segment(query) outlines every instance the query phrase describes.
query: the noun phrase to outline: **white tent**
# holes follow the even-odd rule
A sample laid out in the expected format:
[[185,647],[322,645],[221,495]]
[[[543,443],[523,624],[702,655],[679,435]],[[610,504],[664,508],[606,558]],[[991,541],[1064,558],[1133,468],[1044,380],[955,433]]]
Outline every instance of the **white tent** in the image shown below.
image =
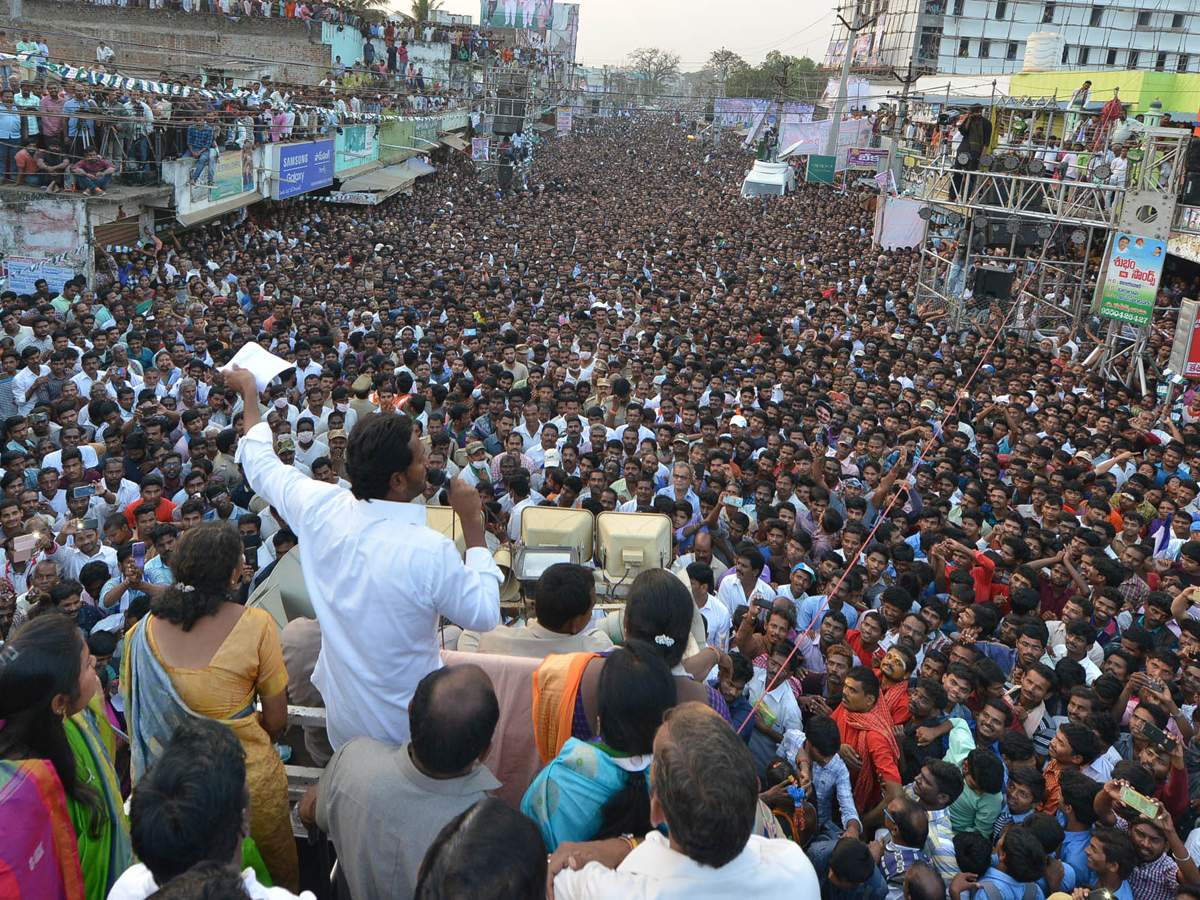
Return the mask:
[[794,189],[794,172],[787,163],[774,163],[756,160],[752,169],[747,174],[742,186],[742,197],[747,198],[765,195],[781,196]]

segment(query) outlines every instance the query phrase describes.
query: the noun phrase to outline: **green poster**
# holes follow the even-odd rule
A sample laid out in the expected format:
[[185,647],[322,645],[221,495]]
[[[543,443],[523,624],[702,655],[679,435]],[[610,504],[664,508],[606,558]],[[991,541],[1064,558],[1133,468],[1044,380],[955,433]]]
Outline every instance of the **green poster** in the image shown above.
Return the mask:
[[1096,311],[1103,317],[1116,319],[1137,326],[1150,325],[1166,254],[1166,245],[1163,241],[1120,232],[1111,234],[1105,265],[1097,289]]
[[808,155],[806,182],[833,184],[835,171],[835,157],[828,155]]

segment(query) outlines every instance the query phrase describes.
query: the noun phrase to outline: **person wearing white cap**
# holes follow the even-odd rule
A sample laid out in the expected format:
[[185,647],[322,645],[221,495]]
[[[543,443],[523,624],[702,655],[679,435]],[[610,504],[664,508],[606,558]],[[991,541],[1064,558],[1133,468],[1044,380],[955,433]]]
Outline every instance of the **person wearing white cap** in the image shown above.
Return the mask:
[[[539,434],[538,444],[527,448],[526,454],[540,471],[550,465],[545,459],[552,451],[558,457],[557,447],[559,436],[559,427],[552,422],[547,422],[542,424]],[[559,461],[553,464],[558,465]]]

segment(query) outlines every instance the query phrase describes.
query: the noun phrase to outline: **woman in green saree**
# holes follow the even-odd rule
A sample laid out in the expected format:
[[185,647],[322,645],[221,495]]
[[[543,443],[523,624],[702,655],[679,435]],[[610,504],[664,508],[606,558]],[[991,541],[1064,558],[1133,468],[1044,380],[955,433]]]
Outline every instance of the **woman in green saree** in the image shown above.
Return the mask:
[[[104,900],[115,881],[132,862],[128,829],[117,780],[105,739],[89,706],[98,688],[95,663],[79,630],[71,619],[50,610],[22,626],[3,648],[0,668],[0,762],[44,761],[51,765],[61,786],[62,798],[45,797],[47,806],[65,806],[77,844],[78,864],[86,900]],[[0,803],[0,818],[21,813]]]

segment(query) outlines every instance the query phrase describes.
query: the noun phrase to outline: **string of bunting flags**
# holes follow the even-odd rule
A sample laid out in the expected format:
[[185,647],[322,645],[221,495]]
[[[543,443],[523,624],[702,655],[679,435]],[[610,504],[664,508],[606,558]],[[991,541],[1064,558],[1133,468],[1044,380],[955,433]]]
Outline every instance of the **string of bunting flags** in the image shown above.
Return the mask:
[[[134,78],[113,73],[103,73],[66,64],[46,62],[43,67],[63,80],[122,90],[139,90],[160,95],[180,97],[197,97],[207,100],[243,99],[253,95],[247,90],[221,91],[165,83],[150,79]],[[333,108],[308,104],[287,103],[288,107],[294,109],[316,110],[333,117],[334,122],[350,122],[362,124],[419,121],[444,113],[449,110],[440,110],[430,116],[402,115],[350,111],[347,116],[340,116]],[[12,60],[17,61],[32,55],[28,53],[18,54],[0,53],[0,62]]]

